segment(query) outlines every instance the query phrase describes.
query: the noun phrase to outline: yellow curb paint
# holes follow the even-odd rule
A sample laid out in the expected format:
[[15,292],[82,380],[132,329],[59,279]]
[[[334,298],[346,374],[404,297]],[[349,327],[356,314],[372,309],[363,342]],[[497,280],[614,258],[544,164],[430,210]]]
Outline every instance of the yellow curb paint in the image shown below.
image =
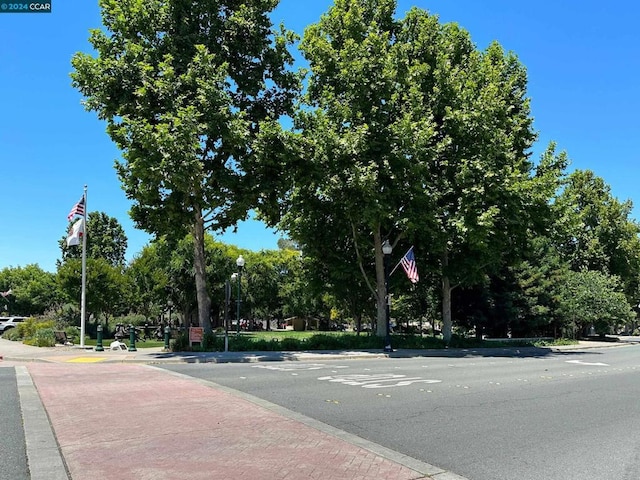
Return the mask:
[[78,357],[65,361],[68,363],[94,363],[103,361],[107,359],[106,357]]

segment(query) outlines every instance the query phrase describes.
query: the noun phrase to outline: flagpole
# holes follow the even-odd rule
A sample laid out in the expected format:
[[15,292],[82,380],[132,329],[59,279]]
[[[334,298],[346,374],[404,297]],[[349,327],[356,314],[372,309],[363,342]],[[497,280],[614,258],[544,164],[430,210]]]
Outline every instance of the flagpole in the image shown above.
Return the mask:
[[400,265],[401,265],[402,261],[414,247],[412,245],[411,247],[407,252],[400,260],[393,269],[389,275],[390,276],[395,272]]
[[82,237],[82,276],[81,299],[81,319],[80,342],[80,347],[85,348],[85,328],[86,306],[86,253],[87,231],[87,184],[84,187],[84,212],[83,214],[84,230]]
[[402,259],[401,259],[392,270],[390,274],[388,275],[390,276],[395,272],[400,265],[402,261]]
[[390,274],[388,275],[390,276],[394,273],[401,264],[402,263],[402,259],[413,249],[413,245],[407,252],[407,254],[405,254],[392,270]]

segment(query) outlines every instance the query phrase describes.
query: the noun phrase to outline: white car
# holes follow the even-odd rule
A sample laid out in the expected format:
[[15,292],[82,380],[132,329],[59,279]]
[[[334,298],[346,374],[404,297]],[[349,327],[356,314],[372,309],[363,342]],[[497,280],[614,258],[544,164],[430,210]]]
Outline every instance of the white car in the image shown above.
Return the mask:
[[7,330],[13,328],[18,324],[25,321],[27,319],[24,317],[2,317],[0,320],[0,334],[4,333]]

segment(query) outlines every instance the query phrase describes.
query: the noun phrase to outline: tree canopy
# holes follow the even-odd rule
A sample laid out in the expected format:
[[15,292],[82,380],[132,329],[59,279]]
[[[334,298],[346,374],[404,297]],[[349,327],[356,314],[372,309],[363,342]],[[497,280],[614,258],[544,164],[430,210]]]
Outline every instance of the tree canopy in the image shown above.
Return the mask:
[[99,118],[107,121],[107,131],[123,154],[116,167],[128,198],[134,202],[130,213],[138,226],[155,235],[167,235],[178,239],[188,232],[194,234],[194,267],[200,323],[210,331],[209,311],[211,301],[207,293],[204,252],[204,232],[206,228],[223,229],[235,225],[260,199],[260,175],[245,175],[257,160],[253,144],[264,124],[276,124],[282,115],[290,114],[299,84],[299,77],[286,68],[293,60],[286,49],[295,37],[283,28],[274,30],[268,15],[277,5],[277,0],[238,2],[226,0],[134,0],[123,2],[116,0],[100,0],[104,29],[91,30],[90,40],[97,56],[77,52],[73,59],[73,84],[84,95],[86,108],[97,112]]
[[528,152],[535,138],[526,90],[526,71],[513,53],[507,53],[495,42],[482,52],[476,49],[468,33],[455,24],[441,24],[437,17],[415,7],[402,19],[395,19],[395,0],[338,0],[317,23],[308,27],[300,47],[311,68],[305,109],[298,113],[295,126],[301,132],[305,162],[294,162],[292,169],[297,176],[287,198],[287,210],[281,225],[308,251],[319,250],[320,228],[333,228],[348,247],[340,261],[357,258],[378,305],[378,333],[384,333],[384,273],[381,246],[386,238],[399,247],[424,242],[423,256],[441,273],[445,338],[451,337],[450,291],[456,284],[476,280],[488,267],[497,268],[506,252],[517,252],[554,190],[563,163],[553,156],[542,158],[541,168],[535,171]]

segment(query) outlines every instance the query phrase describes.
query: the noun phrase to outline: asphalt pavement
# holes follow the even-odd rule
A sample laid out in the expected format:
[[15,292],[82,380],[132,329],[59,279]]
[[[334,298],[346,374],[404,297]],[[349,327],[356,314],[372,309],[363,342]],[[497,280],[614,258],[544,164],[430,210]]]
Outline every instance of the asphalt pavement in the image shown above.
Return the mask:
[[[174,363],[293,361],[419,356],[473,356],[474,350],[420,351],[400,351],[389,353],[371,351],[179,353],[165,352],[158,348],[96,352],[92,349],[62,346],[47,348],[32,347],[0,338],[0,365],[2,385],[14,385],[18,395],[0,397],[0,405],[19,400],[24,426],[25,454],[31,480],[68,480],[132,478],[157,480],[210,478],[266,480],[339,479],[386,479],[465,480],[454,473],[404,455],[271,403],[219,385],[154,368],[153,364]],[[612,346],[599,341],[561,349]],[[12,443],[20,444],[20,433],[12,432]],[[511,349],[496,349],[496,354],[514,354]],[[14,460],[14,467],[19,470],[21,461]]]
[[0,470],[0,480],[29,480],[25,447],[25,442],[17,383],[13,369],[0,369],[0,414],[1,418],[0,429],[0,464],[4,466]]

